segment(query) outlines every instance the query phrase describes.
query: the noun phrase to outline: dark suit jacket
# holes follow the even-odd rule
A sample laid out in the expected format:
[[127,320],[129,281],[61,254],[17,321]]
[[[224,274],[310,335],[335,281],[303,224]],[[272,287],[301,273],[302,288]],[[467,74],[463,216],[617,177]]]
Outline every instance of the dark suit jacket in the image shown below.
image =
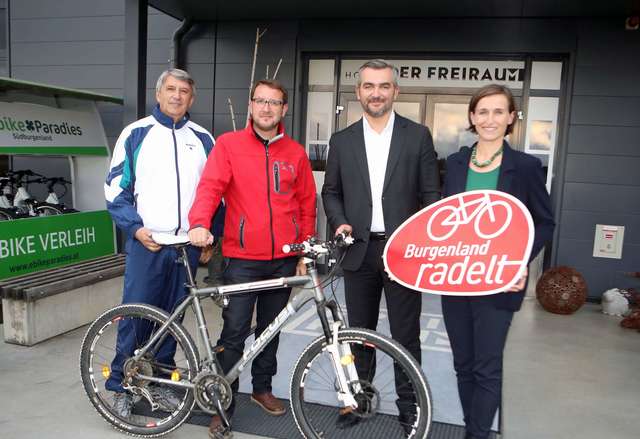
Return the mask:
[[[343,224],[350,224],[353,228],[353,233],[356,243],[349,248],[342,263],[343,269],[356,270],[361,266],[368,245],[372,215],[372,201],[362,119],[346,128],[332,135],[330,145],[322,194],[325,211],[330,225],[334,229]],[[385,232],[389,235],[405,220],[420,209],[439,199],[439,179],[437,163],[431,135],[428,129],[396,114],[392,135],[384,182],[382,201],[385,226]]]
[[[511,194],[517,198],[528,208],[533,220],[535,232],[530,261],[537,255],[547,242],[551,240],[555,224],[551,207],[549,195],[545,186],[545,180],[541,165],[540,160],[530,155],[512,149],[505,140],[501,166],[500,167],[497,190]],[[447,162],[445,181],[443,189],[443,196],[447,197],[465,191],[471,153],[471,148],[463,147],[460,151],[449,156]],[[501,293],[491,296],[497,307],[514,311],[519,310],[524,297],[525,291],[515,293]]]

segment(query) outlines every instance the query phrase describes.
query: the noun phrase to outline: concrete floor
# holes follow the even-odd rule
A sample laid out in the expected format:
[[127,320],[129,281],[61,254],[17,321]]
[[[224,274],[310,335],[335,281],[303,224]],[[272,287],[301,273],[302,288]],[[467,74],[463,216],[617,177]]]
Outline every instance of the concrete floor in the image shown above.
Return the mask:
[[[618,327],[619,318],[601,315],[597,305],[587,304],[573,316],[552,315],[542,310],[534,299],[526,299],[523,310],[516,315],[509,338],[505,363],[506,370],[504,393],[504,439],[562,439],[569,438],[592,439],[634,439],[639,437],[640,421],[638,410],[640,403],[640,333]],[[96,414],[83,393],[79,379],[77,360],[79,347],[85,327],[28,348],[0,342],[0,437],[28,439],[59,438],[121,438],[125,436],[112,429]],[[206,438],[206,430],[202,427],[184,425],[166,438]],[[219,311],[207,300],[207,311],[213,336],[217,337],[220,326]],[[235,439],[254,439],[260,437],[235,433]]]

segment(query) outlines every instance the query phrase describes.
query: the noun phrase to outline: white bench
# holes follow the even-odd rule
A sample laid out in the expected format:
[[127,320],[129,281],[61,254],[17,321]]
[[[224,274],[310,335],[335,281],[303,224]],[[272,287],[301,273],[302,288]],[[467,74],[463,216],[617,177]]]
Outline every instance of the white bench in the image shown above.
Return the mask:
[[119,254],[95,259],[68,266],[53,269],[0,281],[0,294],[2,298],[2,310],[5,342],[29,346],[82,326],[93,321],[102,311],[121,303],[125,256]]

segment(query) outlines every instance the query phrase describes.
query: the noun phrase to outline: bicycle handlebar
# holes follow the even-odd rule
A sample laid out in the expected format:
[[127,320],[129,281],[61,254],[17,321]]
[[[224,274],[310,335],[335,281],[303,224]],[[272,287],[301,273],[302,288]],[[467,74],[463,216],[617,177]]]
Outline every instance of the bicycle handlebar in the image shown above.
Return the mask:
[[354,240],[352,236],[341,233],[334,237],[334,239],[323,242],[313,237],[300,243],[287,244],[283,245],[282,249],[284,253],[301,253],[305,256],[312,258],[323,254],[327,254],[334,249],[339,248],[347,247],[352,244],[353,244]]

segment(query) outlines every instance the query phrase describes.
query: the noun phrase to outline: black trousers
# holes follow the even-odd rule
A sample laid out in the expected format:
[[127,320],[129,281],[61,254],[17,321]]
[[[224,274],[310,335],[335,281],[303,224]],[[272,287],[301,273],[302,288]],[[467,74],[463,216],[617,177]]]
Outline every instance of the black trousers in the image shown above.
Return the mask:
[[[225,373],[229,371],[242,356],[246,339],[249,335],[254,306],[256,310],[257,323],[255,337],[259,337],[285,306],[289,299],[291,288],[283,288],[272,290],[246,293],[230,296],[229,305],[222,311],[223,327],[218,344],[224,347],[224,351],[219,354],[218,358]],[[224,273],[225,284],[248,282],[290,276],[294,275],[298,257],[293,257],[268,261],[248,260],[230,258]],[[277,361],[276,357],[279,340],[278,334],[253,361],[251,367],[253,390],[256,393],[270,392],[272,378],[277,372]],[[239,381],[237,380],[231,385],[234,393],[238,391]],[[228,413],[233,413],[234,405],[233,402]]]
[[[381,240],[369,242],[364,260],[360,268],[354,271],[344,270],[345,288],[345,295],[349,325],[353,327],[360,327],[375,330],[377,327],[381,296],[384,289],[392,338],[397,341],[409,351],[420,364],[421,362],[421,350],[419,337],[420,329],[420,319],[422,299],[421,293],[411,290],[391,281],[385,271],[382,256],[386,241]],[[409,388],[406,376],[396,369],[395,373],[396,389],[399,397],[397,403],[400,412],[412,411],[413,401],[413,389]],[[356,366],[360,378],[372,381],[375,373],[375,358],[371,358],[374,352],[367,348],[354,352],[356,359]]]
[[486,439],[489,435],[494,418],[501,401],[503,366],[503,353],[509,328],[513,317],[513,310],[497,309],[491,297],[466,297],[442,296],[443,316],[453,353],[454,368],[457,375],[458,388],[467,432],[475,438]]

